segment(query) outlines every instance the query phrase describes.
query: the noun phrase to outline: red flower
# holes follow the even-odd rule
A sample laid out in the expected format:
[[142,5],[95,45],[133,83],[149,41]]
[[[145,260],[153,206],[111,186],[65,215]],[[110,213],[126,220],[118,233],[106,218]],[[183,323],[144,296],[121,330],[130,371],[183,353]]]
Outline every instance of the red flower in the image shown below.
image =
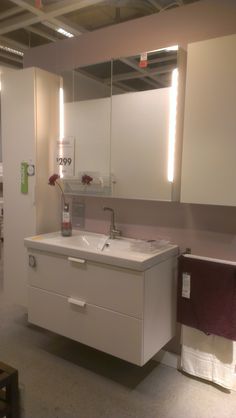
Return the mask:
[[87,185],[89,185],[93,180],[94,179],[90,176],[86,174],[85,173],[82,177],[82,184]]
[[49,177],[48,184],[52,186],[53,186],[57,185],[59,188],[61,192],[62,202],[63,200],[63,207],[65,204],[65,196],[62,188],[60,184],[57,180],[61,178],[60,177],[58,174],[53,174],[53,175]]
[[60,177],[58,174],[52,174],[54,175],[50,176],[48,184],[54,186],[55,186],[56,182]]

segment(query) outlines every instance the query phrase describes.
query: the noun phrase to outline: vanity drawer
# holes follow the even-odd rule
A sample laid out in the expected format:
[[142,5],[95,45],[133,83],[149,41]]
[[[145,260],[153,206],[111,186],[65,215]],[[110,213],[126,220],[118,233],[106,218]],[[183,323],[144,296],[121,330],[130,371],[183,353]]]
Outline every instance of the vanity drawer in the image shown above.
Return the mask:
[[69,297],[83,299],[89,304],[95,305],[142,319],[143,316],[144,273],[103,264],[76,259],[71,259],[64,256],[30,251],[30,254],[34,255],[36,260],[36,267],[29,268],[29,283],[33,286]]
[[143,321],[105,309],[88,304],[84,306],[78,306],[77,303],[83,305],[82,301],[77,299],[69,303],[68,298],[63,296],[35,288],[29,287],[29,322],[47,329],[82,343],[141,366],[142,358]]

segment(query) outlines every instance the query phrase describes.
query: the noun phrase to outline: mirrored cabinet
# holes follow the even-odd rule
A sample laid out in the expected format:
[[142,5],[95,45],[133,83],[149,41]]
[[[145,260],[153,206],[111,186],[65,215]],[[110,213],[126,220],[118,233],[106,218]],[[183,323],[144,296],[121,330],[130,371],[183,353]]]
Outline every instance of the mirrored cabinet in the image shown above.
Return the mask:
[[65,170],[63,177],[65,192],[70,194],[107,196],[125,198],[173,201],[179,198],[179,188],[184,89],[185,81],[185,52],[176,46],[129,57],[122,57],[106,62],[78,68],[62,74],[64,94],[64,129],[63,136],[65,141],[69,139],[74,146],[73,170]]

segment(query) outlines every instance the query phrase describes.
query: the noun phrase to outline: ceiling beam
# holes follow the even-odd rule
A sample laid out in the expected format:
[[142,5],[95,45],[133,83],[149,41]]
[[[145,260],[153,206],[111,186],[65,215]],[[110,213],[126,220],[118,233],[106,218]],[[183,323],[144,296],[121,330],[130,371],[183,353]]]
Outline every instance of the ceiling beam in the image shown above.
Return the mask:
[[2,45],[17,49],[23,52],[28,49],[28,46],[17,41],[11,39],[4,36],[0,35],[0,42]]
[[[164,85],[166,84],[162,82],[164,81],[158,79],[158,75],[154,75],[150,74],[150,71],[139,67],[139,66],[133,59],[129,58],[121,58],[120,61],[121,61],[132,68],[139,72],[139,73],[144,75],[145,78],[148,71],[148,77],[153,80],[145,80],[146,82],[147,83],[153,87],[156,87],[157,80],[160,85]],[[141,74],[140,77],[142,77]]]
[[52,35],[47,33],[47,32],[40,29],[36,28],[32,26],[27,26],[26,30],[35,34],[41,37],[49,40],[53,42],[58,41],[56,40],[60,39]]
[[[104,3],[104,0],[62,0],[59,2],[43,8],[44,11],[48,14],[53,17],[55,17],[73,12],[74,11],[82,9],[90,6],[94,6],[100,3]],[[21,1],[23,0],[18,0]]]
[[81,31],[77,29],[72,25],[65,24],[65,28],[62,20],[56,18],[62,15],[94,5],[99,4],[105,0],[62,0],[58,3],[53,4],[50,6],[45,7],[41,9],[36,8],[25,0],[10,0],[19,7],[21,7],[28,12],[21,16],[16,18],[10,19],[2,23],[0,30],[0,34],[4,34],[36,23],[47,21],[53,24],[57,27],[62,27],[66,30],[76,35],[80,35]]
[[[67,18],[67,17],[62,16],[58,19],[60,20],[56,19],[58,23],[57,22],[57,27],[59,22],[60,23],[60,27],[62,27],[72,33],[76,35],[77,35],[88,32],[89,31],[82,26],[76,24]],[[55,29],[55,24],[54,27]]]
[[153,7],[154,5],[154,9],[155,8],[159,11],[163,10],[162,9],[162,6],[154,0],[148,0],[148,1]]
[[156,76],[159,74],[163,74],[169,72],[170,72],[173,70],[173,66],[171,65],[163,65],[163,66],[157,69],[146,70],[144,73],[139,72],[141,71],[131,72],[125,73],[117,75],[113,75],[113,77],[112,77],[114,81],[120,81],[134,79],[139,78]]
[[23,64],[23,60],[18,56],[8,53],[4,51],[0,50],[0,57],[1,57],[8,60],[22,64]]
[[21,12],[22,12],[22,8],[21,8],[17,6],[15,7],[13,7],[1,13],[0,14],[0,20],[2,20],[8,18],[17,14]]

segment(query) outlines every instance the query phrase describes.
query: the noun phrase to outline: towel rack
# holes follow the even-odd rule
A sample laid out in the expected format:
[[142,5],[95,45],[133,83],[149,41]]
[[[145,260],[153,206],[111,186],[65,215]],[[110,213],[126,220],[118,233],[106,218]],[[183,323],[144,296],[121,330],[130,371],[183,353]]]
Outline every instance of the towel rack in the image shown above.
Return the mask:
[[205,261],[215,262],[223,264],[227,264],[229,265],[236,266],[236,261],[227,260],[223,259],[221,259],[210,257],[203,256],[191,254],[192,253],[182,253],[182,257],[183,256],[187,258],[197,259]]

